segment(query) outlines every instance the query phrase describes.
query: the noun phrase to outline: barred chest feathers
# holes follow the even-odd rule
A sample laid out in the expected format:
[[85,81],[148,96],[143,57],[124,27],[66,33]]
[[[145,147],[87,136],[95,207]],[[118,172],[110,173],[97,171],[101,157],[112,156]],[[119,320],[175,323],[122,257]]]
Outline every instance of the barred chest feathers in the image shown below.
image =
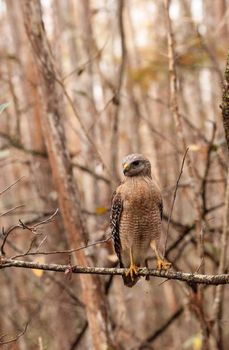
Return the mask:
[[[143,211],[141,210],[151,209],[156,206],[157,208],[159,198],[157,193],[159,189],[153,187],[151,180],[150,182],[143,178],[129,178],[122,186],[123,208],[123,210],[134,211],[138,210]],[[155,203],[154,201],[155,198]]]

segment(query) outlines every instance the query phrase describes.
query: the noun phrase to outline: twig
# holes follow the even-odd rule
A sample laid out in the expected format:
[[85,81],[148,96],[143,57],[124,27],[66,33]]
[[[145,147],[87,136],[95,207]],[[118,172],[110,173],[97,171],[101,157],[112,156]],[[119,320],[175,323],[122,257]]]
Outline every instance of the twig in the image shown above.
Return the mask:
[[[75,292],[73,292],[69,286],[65,285],[67,284],[61,281],[54,277],[56,276],[52,274],[49,275],[46,277],[53,282],[61,287],[67,294],[76,304],[77,305],[83,307],[85,306],[83,302],[76,296]],[[19,253],[23,254],[22,250],[15,246],[12,242],[8,241],[7,243],[13,250],[18,252]],[[1,261],[1,256],[0,258],[0,263]]]
[[148,336],[146,340],[139,346],[139,350],[143,350],[145,347],[145,345],[152,342],[166,330],[179,316],[183,313],[184,309],[183,307],[180,307],[167,319],[165,323],[156,330],[152,335]]
[[32,226],[29,226],[24,223],[23,223],[21,219],[19,219],[19,225],[15,225],[9,228],[7,232],[4,232],[4,228],[3,231],[3,238],[4,236],[0,250],[1,254],[5,256],[4,247],[8,237],[14,230],[18,228],[23,229],[27,229],[32,232],[35,233],[38,226],[46,224],[52,221],[53,217],[57,215],[58,211],[58,209],[56,209],[54,213],[46,219],[41,221],[36,224]]
[[207,200],[206,196],[207,188],[206,189],[208,175],[210,170],[211,162],[211,155],[213,148],[213,143],[215,138],[216,130],[216,126],[215,122],[212,122],[213,127],[212,130],[212,134],[211,139],[208,145],[208,147],[206,163],[205,169],[201,186],[201,190],[203,206],[203,213],[205,210],[207,205],[205,204],[207,203],[206,198]]
[[[180,272],[176,272],[143,268],[139,268],[138,273],[139,276],[153,276],[173,280],[177,280],[190,283],[191,284],[203,284],[210,285],[229,284],[229,274],[207,275],[191,273]],[[65,273],[69,269],[69,265],[51,264],[40,263],[36,262],[20,261],[6,258],[2,257],[0,264],[0,269],[13,267],[22,268],[33,269],[37,269],[47,271],[52,271]],[[71,272],[78,274],[87,274],[110,275],[118,275],[122,276],[126,273],[128,269],[124,268],[112,268],[80,266],[74,265],[76,266],[71,266]]]
[[107,39],[102,47],[99,49],[97,51],[94,55],[94,56],[89,58],[88,60],[77,67],[63,77],[62,80],[63,82],[74,74],[77,73],[78,76],[81,75],[88,65],[96,59],[100,57],[106,46],[107,45],[108,39]]
[[80,332],[78,333],[80,334],[77,334],[76,338],[70,347],[70,350],[72,350],[76,349],[76,348],[79,344],[88,327],[88,323],[89,322],[85,321],[82,327]]
[[111,238],[111,236],[110,236],[107,238],[106,239],[91,243],[79,248],[67,250],[61,250],[51,251],[45,252],[47,251],[39,252],[40,251],[34,252],[30,252],[30,248],[26,253],[17,255],[12,257],[11,259],[14,259],[25,256],[43,255],[47,255],[64,254],[70,254],[74,252],[82,250],[96,245],[108,242]]
[[26,148],[18,139],[14,138],[7,134],[2,132],[0,132],[0,137],[5,138],[3,139],[7,140],[10,145],[11,146],[15,148],[24,152],[24,153],[31,154],[35,156],[39,156],[43,158],[47,158],[47,154],[44,152],[36,150]]
[[[102,156],[95,143],[93,139],[90,135],[88,131],[82,121],[82,119],[79,114],[70,95],[69,94],[66,87],[62,81],[59,77],[55,76],[55,78],[56,82],[60,85],[65,96],[72,110],[74,115],[77,119],[82,130],[87,139],[91,145],[97,157],[103,166],[107,173],[110,178],[112,178],[111,174],[109,169],[105,163]],[[57,71],[56,74],[58,74]]]
[[173,147],[177,152],[182,154],[182,153],[174,142],[171,140],[164,134],[159,131],[152,125],[151,121],[147,119],[147,118],[142,115],[140,115],[141,119],[143,119],[147,124],[151,132],[155,133],[157,135],[164,141],[165,141]]
[[72,302],[74,302],[76,306],[79,306],[83,308],[85,307],[85,305],[76,295],[76,293],[74,289],[71,289],[69,285],[67,284],[66,283],[64,279],[59,280],[54,274],[50,274],[47,276],[49,280],[53,282],[63,289],[68,296],[72,299]]
[[9,340],[5,341],[1,340],[7,335],[5,335],[1,337],[0,338],[0,346],[3,345],[8,344],[14,342],[16,342],[20,337],[24,335],[27,329],[29,323],[26,323],[26,324],[22,332],[17,335],[13,338]]
[[53,214],[46,219],[42,220],[44,221],[39,222],[32,227],[35,228],[41,225],[46,224],[51,222],[52,220],[57,214],[59,210],[58,207]]
[[208,144],[209,143],[207,138],[204,134],[204,133],[200,131],[200,129],[191,122],[190,117],[188,118],[186,115],[182,114],[181,115],[184,122],[194,133],[198,138],[199,140],[203,140],[204,142],[204,143]]
[[98,174],[92,169],[91,169],[88,167],[80,164],[74,161],[72,162],[72,166],[77,168],[85,172],[86,172],[92,176],[96,179],[103,181],[109,185],[110,185],[111,182],[110,179],[102,175]]
[[202,254],[200,263],[198,267],[196,268],[195,272],[198,273],[200,271],[205,271],[205,267],[204,254],[205,256],[204,251],[204,229],[202,226],[200,234],[200,241],[201,245],[203,248],[203,254]]
[[217,73],[219,80],[219,81],[223,81],[223,76],[222,72],[213,52],[214,52],[214,49],[212,50],[209,48],[204,39],[203,35],[201,35],[201,34],[198,27],[196,29],[197,38],[199,39],[200,44],[201,44],[203,49],[208,55],[213,64],[214,68]]
[[26,252],[20,255],[22,257],[29,255],[30,252],[33,247],[33,246],[36,241],[37,238],[38,237],[34,236],[30,243],[29,247]]
[[167,242],[168,236],[169,231],[170,223],[172,216],[173,211],[176,198],[178,188],[179,184],[179,182],[181,178],[183,171],[186,155],[187,155],[189,148],[187,148],[183,157],[183,158],[180,171],[177,180],[173,196],[173,199],[171,208],[168,221],[167,229],[165,239],[164,252],[163,256],[165,256]]
[[0,214],[0,217],[7,215],[11,213],[16,210],[25,206],[24,204],[20,205],[19,205],[7,210],[7,211],[4,212]]
[[[171,244],[167,250],[165,256],[166,257],[175,249],[176,249],[178,245],[182,242],[184,238],[194,230],[196,226],[196,222],[193,223],[189,225],[185,225],[181,223],[177,222],[172,219],[171,219],[170,223],[175,227],[175,229],[180,231],[181,229],[181,233],[180,235],[176,240],[175,242],[171,243]],[[220,203],[206,210],[205,215],[209,214],[211,212],[220,208],[224,205],[224,203]],[[164,213],[163,216],[167,221],[168,219],[168,218]]]
[[14,182],[14,183],[10,185],[0,192],[0,196],[6,192],[10,189],[25,177],[26,176],[23,176],[21,177]]
[[2,233],[3,237],[4,237],[2,242],[0,251],[1,253],[0,255],[5,255],[4,247],[8,237],[11,232],[13,232],[14,229],[15,231],[15,229],[20,227],[19,225],[15,225],[11,227],[10,227],[6,233],[4,230],[4,228],[2,228]]
[[36,252],[38,252],[40,248],[47,239],[47,235],[45,235],[41,241],[40,241],[38,246],[36,250]]

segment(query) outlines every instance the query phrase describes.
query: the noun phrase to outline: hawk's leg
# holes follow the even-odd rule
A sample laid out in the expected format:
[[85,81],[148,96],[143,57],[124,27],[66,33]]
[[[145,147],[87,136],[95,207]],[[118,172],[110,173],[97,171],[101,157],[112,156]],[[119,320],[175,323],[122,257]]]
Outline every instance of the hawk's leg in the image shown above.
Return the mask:
[[126,271],[126,276],[130,275],[131,276],[131,280],[134,281],[134,275],[137,275],[138,273],[138,266],[135,265],[133,259],[132,249],[130,247],[130,261],[131,263],[129,268],[127,272]]
[[160,270],[167,270],[171,267],[171,263],[167,262],[166,260],[162,258],[157,248],[156,242],[155,241],[151,241],[150,245],[151,247],[154,251],[156,256],[157,262],[157,269]]

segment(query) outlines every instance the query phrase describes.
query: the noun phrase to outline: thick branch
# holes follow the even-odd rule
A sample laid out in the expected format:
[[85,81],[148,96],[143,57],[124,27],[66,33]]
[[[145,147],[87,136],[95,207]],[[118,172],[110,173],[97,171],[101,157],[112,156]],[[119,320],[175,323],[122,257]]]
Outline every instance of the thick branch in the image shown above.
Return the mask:
[[[1,258],[0,269],[10,267],[14,267],[23,268],[44,270],[49,271],[62,272],[67,273],[65,272],[71,271],[71,273],[86,274],[109,275],[124,275],[127,271],[127,269],[121,268],[112,268],[80,266],[75,266],[55,264],[43,264],[35,262],[21,261],[10,259]],[[193,273],[178,272],[166,271],[162,271],[151,269],[143,268],[139,268],[138,275],[141,276],[151,276],[173,280],[177,280],[190,283],[188,284],[205,284],[210,285],[229,284],[229,274],[209,275],[205,275]]]

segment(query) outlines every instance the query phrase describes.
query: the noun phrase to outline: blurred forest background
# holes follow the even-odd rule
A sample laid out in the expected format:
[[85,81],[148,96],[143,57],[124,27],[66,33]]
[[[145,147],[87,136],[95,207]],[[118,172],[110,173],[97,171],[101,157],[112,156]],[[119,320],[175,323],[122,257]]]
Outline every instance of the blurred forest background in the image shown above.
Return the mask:
[[[189,149],[177,194],[169,231],[166,256],[176,270],[213,274],[226,271],[225,263],[221,259],[223,248],[225,257],[227,251],[221,242],[226,215],[224,206],[228,171],[228,156],[220,106],[222,99],[222,84],[227,55],[229,27],[229,0],[174,0],[170,1],[155,0],[0,0],[0,77],[1,81],[0,162],[1,169],[0,192],[19,179],[17,184],[2,194],[0,204],[2,239],[7,231],[21,220],[25,226],[14,228],[3,247],[7,257],[51,263],[73,264],[108,267],[116,266],[117,261],[110,241],[73,253],[35,254],[39,252],[66,251],[109,237],[109,212],[112,193],[122,177],[121,159],[129,153],[142,153],[150,159],[154,175],[162,190],[164,205],[164,228],[165,232],[185,149]],[[149,282],[143,278],[131,289],[124,287],[120,276],[84,276],[17,268],[0,270],[0,344],[5,349],[31,350],[36,349],[188,349],[227,349],[229,340],[229,288],[210,287],[197,289],[179,282],[151,278]],[[36,226],[49,218],[58,207],[60,212],[49,222]],[[149,250],[150,266],[154,266],[153,254]]]

